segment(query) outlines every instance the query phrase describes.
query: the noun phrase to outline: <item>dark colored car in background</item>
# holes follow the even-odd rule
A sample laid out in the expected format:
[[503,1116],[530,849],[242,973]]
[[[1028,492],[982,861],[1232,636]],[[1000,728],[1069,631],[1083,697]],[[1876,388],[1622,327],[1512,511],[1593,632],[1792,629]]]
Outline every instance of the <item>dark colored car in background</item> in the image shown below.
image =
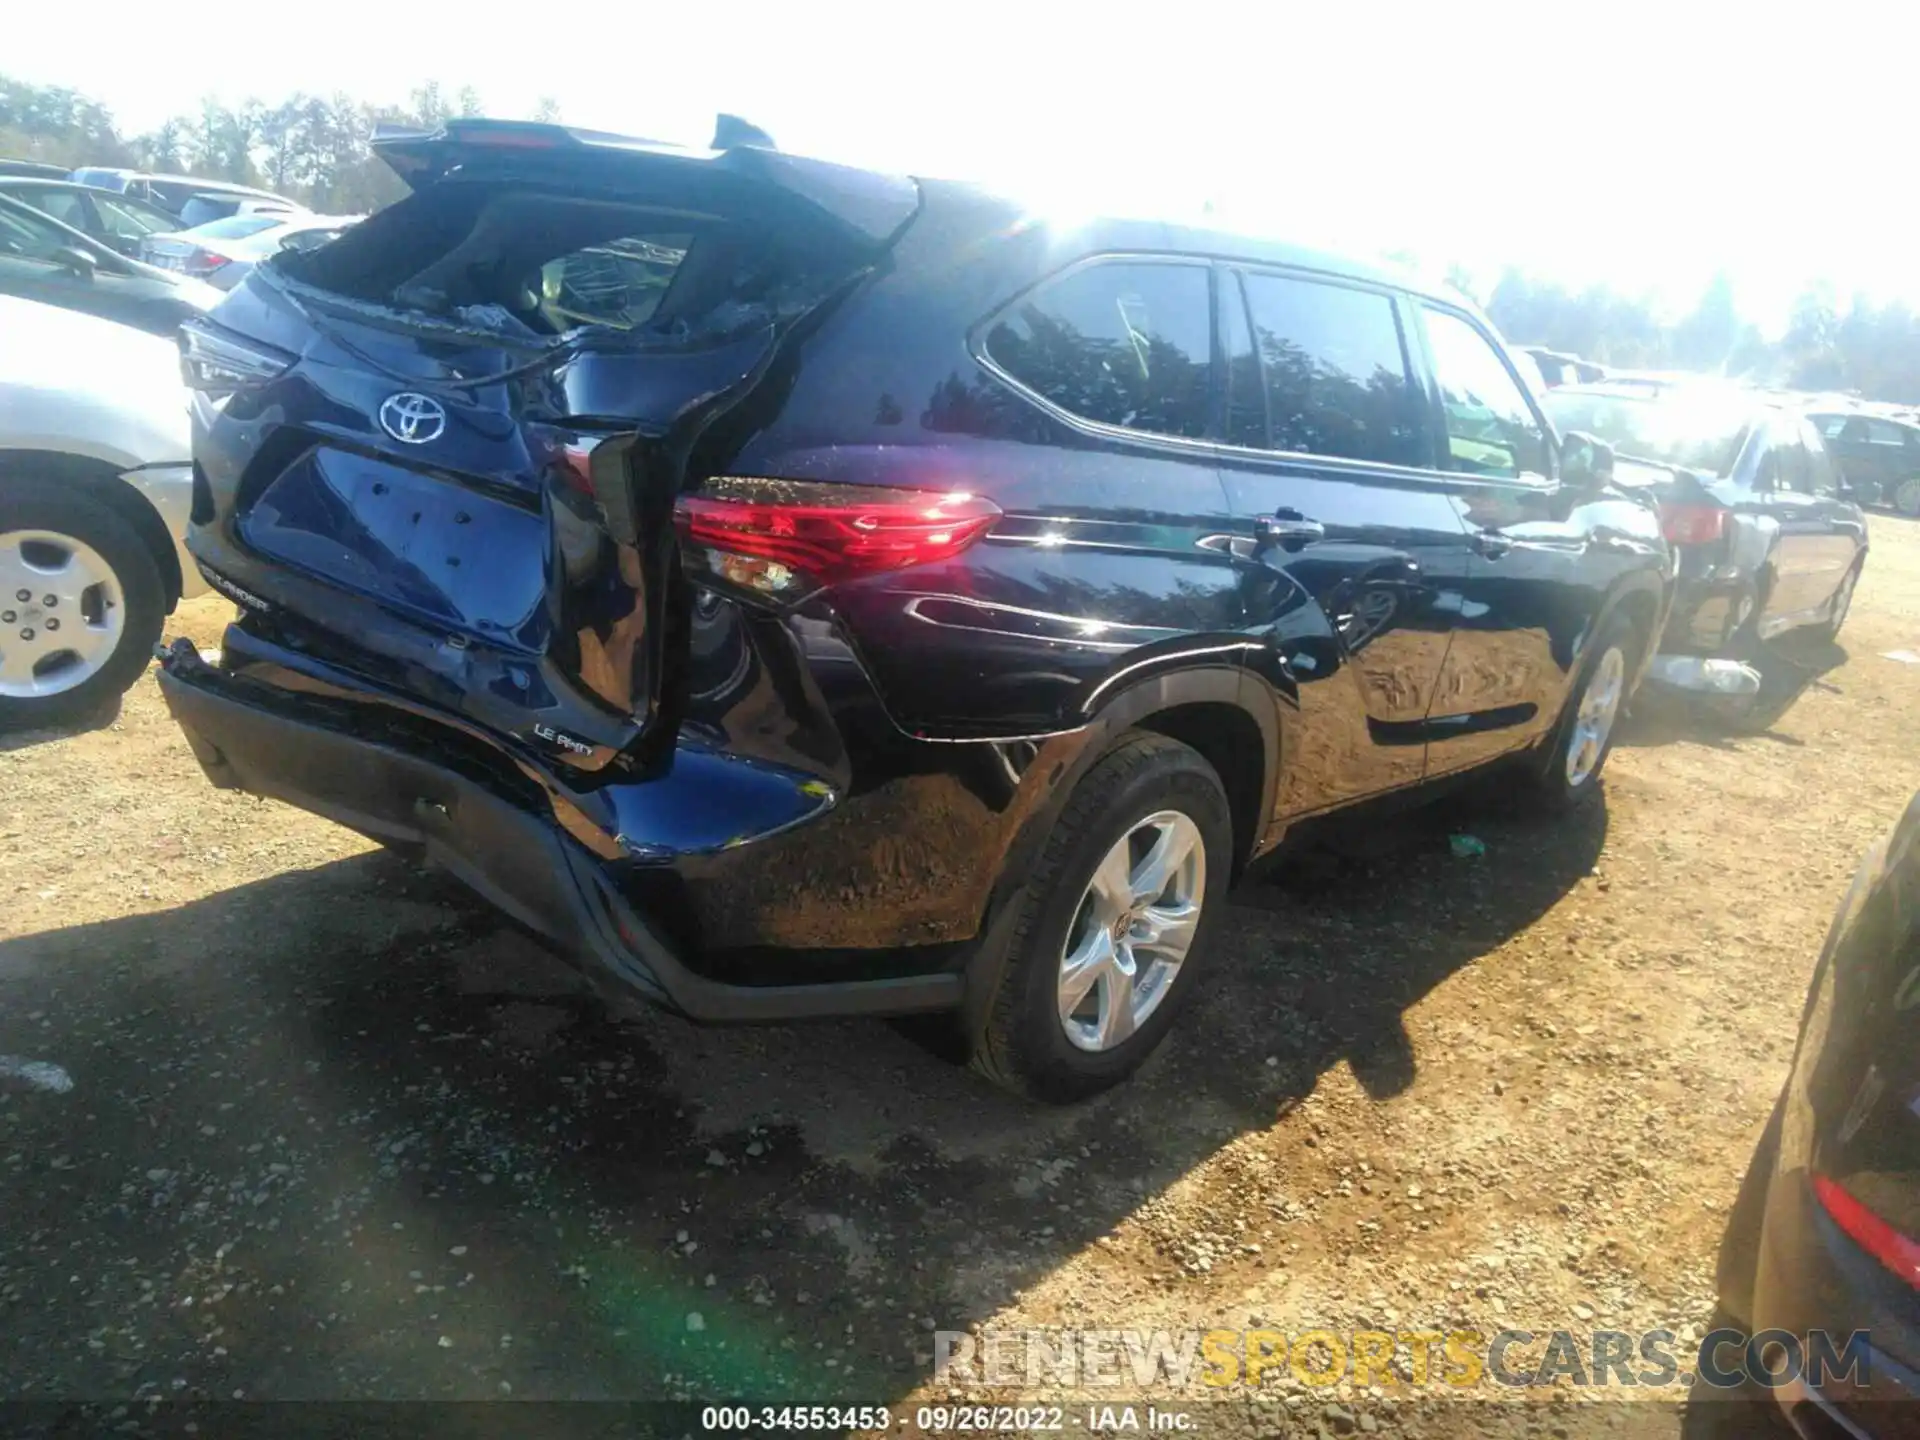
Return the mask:
[[1857,411],[1818,412],[1810,416],[1842,472],[1843,478],[1854,498],[1864,505],[1887,505],[1906,515],[1920,517],[1920,427],[1891,416]]
[[710,1022],[936,1012],[985,1074],[1026,1093],[1063,1100],[1110,1086],[1146,1058],[1194,988],[1232,876],[1298,826],[1351,806],[1510,761],[1552,808],[1594,795],[1618,716],[1664,617],[1669,556],[1649,509],[1606,488],[1606,447],[1553,434],[1479,314],[1387,272],[1279,244],[1133,221],[1057,231],[977,188],[842,168],[748,144],[697,153],[532,125],[464,121],[378,146],[416,192],[320,249],[258,265],[211,319],[183,331],[199,479],[189,545],[210,581],[242,608],[213,664],[183,640],[162,657],[161,688],[212,780],[289,801],[436,860],[614,984]]
[[[1837,1436],[1902,1437],[1920,1436],[1920,1043],[1920,796],[1890,835],[1867,855],[1832,924],[1811,985],[1790,1075],[1735,1210],[1721,1261],[1720,1290],[1726,1312],[1755,1336],[1774,1330],[1771,1371],[1786,1383],[1773,1392],[1799,1433],[1814,1440]],[[1825,1332],[1829,1348],[1861,1363],[1810,1372],[1814,1333]],[[1857,1331],[1865,1336],[1853,1357],[1843,1351]]]
[[205,313],[222,298],[220,292],[191,279],[174,276],[116,253],[111,248],[8,197],[0,190],[0,292],[127,324],[170,339],[184,319]]
[[1751,696],[1761,687],[1755,647],[1795,630],[1817,628],[1836,636],[1846,618],[1867,551],[1866,517],[1843,489],[1817,432],[1805,417],[1733,385],[1704,381],[1652,390],[1611,384],[1555,388],[1542,402],[1558,424],[1594,434],[1611,444],[1617,456],[1616,479],[1649,495],[1657,505],[1664,533],[1679,555],[1675,602],[1650,677],[1686,689]]
[[139,258],[142,242],[149,236],[178,228],[176,219],[163,210],[137,199],[64,181],[0,176],[0,195],[29,206],[130,258]]

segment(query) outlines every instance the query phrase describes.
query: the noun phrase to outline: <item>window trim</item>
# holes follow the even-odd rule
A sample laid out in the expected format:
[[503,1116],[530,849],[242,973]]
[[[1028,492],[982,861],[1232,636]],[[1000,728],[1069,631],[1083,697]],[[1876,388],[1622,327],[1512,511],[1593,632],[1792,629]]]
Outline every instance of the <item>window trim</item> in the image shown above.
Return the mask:
[[[1215,263],[1211,259],[1179,252],[1099,251],[1077,258],[1022,287],[971,327],[966,342],[968,352],[991,376],[1059,422],[1090,436],[1213,456],[1220,449],[1218,436],[1224,396]],[[1113,264],[1149,264],[1177,266],[1199,270],[1206,282],[1209,339],[1206,435],[1199,437],[1179,436],[1098,421],[1069,410],[1027,385],[995,361],[987,350],[986,337],[996,322],[1038,291],[1086,269]]]
[[1424,312],[1431,310],[1460,320],[1483,339],[1508,375],[1542,433],[1547,475],[1533,480],[1522,474],[1510,476],[1480,475],[1442,465],[1438,471],[1456,482],[1489,483],[1513,486],[1531,493],[1548,492],[1560,486],[1559,461],[1562,438],[1528,387],[1514,369],[1505,344],[1475,316],[1459,307],[1425,295],[1410,295],[1410,308],[1413,313],[1429,399],[1437,429],[1433,436],[1433,457],[1437,465],[1450,456],[1439,443],[1446,434],[1444,404]]

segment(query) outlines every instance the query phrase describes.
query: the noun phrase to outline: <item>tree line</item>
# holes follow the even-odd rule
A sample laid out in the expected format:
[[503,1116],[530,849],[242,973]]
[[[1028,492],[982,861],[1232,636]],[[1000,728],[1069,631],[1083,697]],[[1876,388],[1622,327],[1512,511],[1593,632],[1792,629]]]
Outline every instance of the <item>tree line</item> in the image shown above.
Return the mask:
[[[1722,274],[1710,281],[1694,306],[1677,319],[1664,319],[1650,298],[1626,296],[1603,284],[1577,290],[1509,266],[1481,300],[1502,334],[1515,343],[1542,344],[1615,367],[1706,372],[1759,384],[1804,390],[1853,392],[1867,399],[1920,405],[1920,319],[1904,301],[1877,305],[1866,295],[1855,295],[1843,310],[1830,284],[1811,284],[1795,301],[1785,333],[1771,339],[1740,315],[1732,283]],[[1450,278],[1471,295],[1476,288],[1457,269]]]
[[[40,160],[65,166],[122,166],[265,187],[327,214],[367,213],[402,196],[406,188],[372,153],[368,142],[377,123],[434,126],[451,117],[484,113],[481,95],[468,85],[449,95],[432,80],[412,91],[405,105],[370,105],[343,93],[324,96],[296,93],[275,106],[250,98],[232,107],[207,98],[194,113],[170,117],[146,134],[122,135],[105,105],[70,88],[31,85],[0,74],[0,158]],[[531,119],[558,121],[557,101],[542,99]]]
[[[121,165],[263,186],[327,213],[365,213],[397,199],[405,189],[368,148],[374,125],[384,122],[433,126],[450,117],[483,113],[482,97],[468,85],[449,94],[431,81],[412,91],[405,105],[370,105],[347,95],[296,94],[273,106],[252,98],[232,107],[207,99],[196,112],[169,118],[149,133],[124,137],[103,104],[72,89],[31,85],[0,75],[0,157],[45,160],[64,165]],[[1676,320],[1663,319],[1653,302],[1599,285],[1576,290],[1510,266],[1480,299],[1508,339],[1572,352],[1617,367],[1703,371],[1800,389],[1853,391],[1872,399],[1920,405],[1920,316],[1902,302],[1878,306],[1857,295],[1842,309],[1830,285],[1811,286],[1796,302],[1785,334],[1772,340],[1740,315],[1731,283],[1723,274],[1710,282],[1693,308]],[[544,98],[530,119],[559,120],[558,102]],[[1476,287],[1456,266],[1449,277],[1472,294]]]

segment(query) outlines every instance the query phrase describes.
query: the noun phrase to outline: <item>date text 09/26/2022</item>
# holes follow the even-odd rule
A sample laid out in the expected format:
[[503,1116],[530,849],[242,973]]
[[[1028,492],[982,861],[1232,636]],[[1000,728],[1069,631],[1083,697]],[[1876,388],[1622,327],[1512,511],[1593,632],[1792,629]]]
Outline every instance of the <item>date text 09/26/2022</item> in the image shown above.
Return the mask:
[[1183,1433],[1195,1429],[1190,1413],[1148,1405],[1100,1404],[1086,1406],[1084,1416],[1060,1405],[951,1404],[922,1406],[896,1415],[886,1407],[798,1406],[706,1406],[701,1413],[702,1430],[721,1433],[844,1431],[883,1433],[897,1426],[923,1434],[964,1434],[1062,1431],[1069,1427],[1090,1432],[1134,1432]]

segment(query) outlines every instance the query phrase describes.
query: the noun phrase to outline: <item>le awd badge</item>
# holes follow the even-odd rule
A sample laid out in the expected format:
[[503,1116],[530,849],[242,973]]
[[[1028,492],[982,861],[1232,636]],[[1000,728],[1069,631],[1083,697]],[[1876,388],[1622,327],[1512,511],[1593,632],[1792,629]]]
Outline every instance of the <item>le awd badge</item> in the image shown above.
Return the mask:
[[594,747],[590,744],[555,729],[542,723],[536,723],[533,727],[533,733],[536,737],[571,753],[584,756],[592,754]]

